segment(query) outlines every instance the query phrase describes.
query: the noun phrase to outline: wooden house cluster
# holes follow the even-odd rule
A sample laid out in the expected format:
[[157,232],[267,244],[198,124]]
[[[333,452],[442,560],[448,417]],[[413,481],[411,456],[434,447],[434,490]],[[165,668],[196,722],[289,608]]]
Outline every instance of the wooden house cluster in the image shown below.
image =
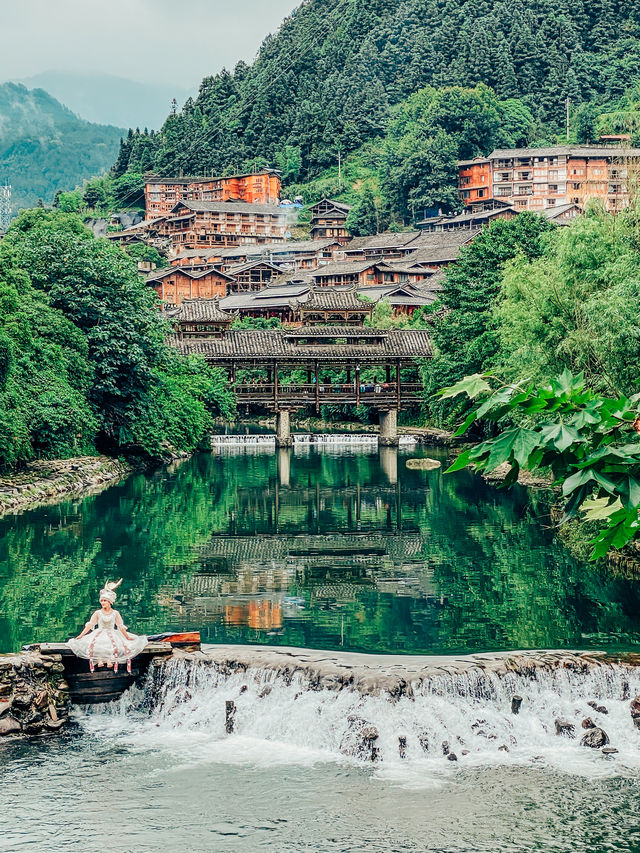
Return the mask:
[[[599,199],[608,212],[614,213],[629,205],[629,187],[636,180],[640,161],[640,149],[608,144],[593,145],[565,145],[543,148],[497,149],[487,156],[459,162],[459,191],[463,202],[470,205],[495,200],[511,205],[516,212],[526,210],[541,212],[551,208],[572,206],[574,216],[583,211],[590,200]],[[570,218],[565,210],[564,219]]]
[[145,207],[147,220],[169,216],[179,201],[223,202],[231,200],[252,204],[277,205],[280,196],[281,184],[278,172],[267,170],[262,172],[221,177],[202,177],[168,178],[154,175],[147,178],[145,182]]

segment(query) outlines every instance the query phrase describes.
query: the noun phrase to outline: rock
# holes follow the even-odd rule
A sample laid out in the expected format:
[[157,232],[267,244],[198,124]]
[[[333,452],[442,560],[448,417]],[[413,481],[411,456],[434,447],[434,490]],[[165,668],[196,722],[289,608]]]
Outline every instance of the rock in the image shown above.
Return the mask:
[[45,727],[52,731],[56,731],[60,729],[64,725],[66,721],[58,719],[53,720],[45,720]]
[[623,683],[622,688],[622,699],[623,701],[627,701],[630,697],[630,687],[629,682],[625,680]]
[[2,680],[4,681],[0,681],[0,697],[4,697],[13,693],[13,686],[12,682],[7,680]]
[[11,708],[13,704],[12,700],[0,700],[0,718],[2,718]]
[[618,749],[611,747],[604,747],[601,751],[603,755],[611,755],[616,754],[620,751]]
[[265,685],[259,692],[258,694],[258,698],[263,698],[267,696],[271,693],[273,689],[271,685]]
[[470,752],[468,749],[464,749],[461,751],[461,755],[464,756],[465,756],[471,753]]
[[571,721],[564,719],[555,719],[555,732],[557,736],[575,737],[575,725]]
[[451,752],[447,754],[447,760],[450,761],[454,762],[458,760],[457,755],[453,752]]
[[13,717],[9,715],[0,718],[0,737],[16,733],[21,731],[21,724]]
[[511,702],[511,710],[512,714],[519,714],[519,713],[523,699],[519,696],[513,696]]
[[246,685],[242,685],[239,692],[241,694],[245,693],[248,689],[248,686]]
[[595,749],[599,749],[608,745],[610,741],[608,735],[603,729],[596,727],[586,732],[583,736],[580,742],[582,746],[589,747]]
[[406,758],[406,754],[407,740],[406,736],[399,736],[398,740],[399,754],[400,758],[402,759]]
[[640,717],[640,696],[637,696],[631,701],[630,706],[630,711],[632,718],[636,718]]
[[450,751],[450,747],[449,742],[445,740],[445,741],[442,742],[442,751],[445,756],[449,755]]
[[424,733],[419,734],[418,739],[420,745],[424,752],[429,752],[429,738],[427,732],[422,732]]
[[413,458],[406,461],[406,468],[413,470],[427,470],[425,471],[434,470],[440,468],[442,463],[440,461],[430,458]]
[[581,725],[583,729],[591,729],[596,728],[595,724],[591,718],[589,717],[588,717],[583,719]]
[[498,749],[499,751],[508,752],[510,751],[508,747],[504,744],[498,747]]
[[590,708],[594,709],[598,713],[604,714],[608,714],[608,711],[606,707],[602,705],[598,705],[596,702],[592,701],[587,703]]
[[227,734],[232,734],[234,729],[235,717],[236,712],[237,708],[234,702],[230,700],[227,700],[225,706],[225,729]]
[[35,693],[24,682],[18,686],[13,699],[15,706],[21,708],[29,708],[33,703],[35,699]]

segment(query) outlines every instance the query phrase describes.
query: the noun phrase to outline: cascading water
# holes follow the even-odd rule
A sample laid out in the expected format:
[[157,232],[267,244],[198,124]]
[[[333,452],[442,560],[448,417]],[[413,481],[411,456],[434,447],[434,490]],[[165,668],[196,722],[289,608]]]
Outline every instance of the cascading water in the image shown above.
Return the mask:
[[[528,766],[593,777],[627,775],[640,769],[640,734],[630,714],[630,698],[640,694],[640,670],[611,664],[591,666],[582,672],[561,668],[524,674],[512,672],[505,675],[479,671],[434,676],[396,696],[383,692],[363,696],[357,689],[314,689],[308,677],[264,669],[230,672],[227,667],[174,660],[151,673],[144,688],[124,697],[119,705],[78,717],[87,729],[105,728],[139,747],[162,743],[167,749],[183,749],[187,745],[205,750],[208,760],[237,763],[311,763],[319,761],[347,762],[374,769],[377,776],[411,787],[431,786],[459,770],[496,766]],[[613,754],[581,745],[587,719],[607,733]],[[556,734],[556,721],[574,728],[563,735]],[[522,697],[519,713],[512,713],[512,699]]]
[[[310,446],[319,447],[329,446],[350,447],[378,447],[378,435],[370,433],[329,433],[325,434],[301,433],[293,433],[292,440],[294,448]],[[275,447],[276,436],[267,434],[239,435],[230,434],[226,435],[211,435],[211,449],[218,450],[230,448],[262,448],[271,449]],[[412,435],[401,435],[398,440],[400,446],[414,446],[417,442],[417,438]]]

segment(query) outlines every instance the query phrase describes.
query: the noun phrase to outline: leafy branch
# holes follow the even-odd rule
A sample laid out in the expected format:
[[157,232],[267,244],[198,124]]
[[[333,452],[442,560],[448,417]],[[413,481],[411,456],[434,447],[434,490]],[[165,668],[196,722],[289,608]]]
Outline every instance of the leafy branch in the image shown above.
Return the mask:
[[612,548],[619,549],[639,536],[638,514],[640,506],[640,417],[639,407],[640,395],[605,397],[587,389],[582,373],[575,375],[566,370],[546,385],[539,387],[527,380],[511,385],[490,374],[474,374],[439,392],[442,398],[451,398],[463,395],[480,402],[469,414],[455,434],[461,437],[476,421],[483,420],[500,425],[501,430],[497,436],[481,442],[460,454],[447,473],[469,467],[476,471],[490,472],[506,462],[511,466],[504,483],[508,487],[516,482],[521,470],[536,471],[550,468],[556,485],[561,488],[564,504],[564,515],[561,524],[581,513],[585,519],[601,523],[601,529],[593,541],[592,560],[602,557]]

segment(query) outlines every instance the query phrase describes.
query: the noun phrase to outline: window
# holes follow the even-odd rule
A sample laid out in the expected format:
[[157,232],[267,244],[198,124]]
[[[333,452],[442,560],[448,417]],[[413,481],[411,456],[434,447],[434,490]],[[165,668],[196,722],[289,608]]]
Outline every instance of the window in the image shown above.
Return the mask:
[[478,190],[477,191],[477,196],[478,198],[482,198],[485,197],[486,193],[486,190],[484,189],[480,189]]
[[549,192],[552,193],[557,193],[558,191],[558,185],[556,184],[550,184],[549,187]]
[[556,204],[556,199],[552,198],[551,199],[547,199],[547,206],[550,207],[554,207]]

